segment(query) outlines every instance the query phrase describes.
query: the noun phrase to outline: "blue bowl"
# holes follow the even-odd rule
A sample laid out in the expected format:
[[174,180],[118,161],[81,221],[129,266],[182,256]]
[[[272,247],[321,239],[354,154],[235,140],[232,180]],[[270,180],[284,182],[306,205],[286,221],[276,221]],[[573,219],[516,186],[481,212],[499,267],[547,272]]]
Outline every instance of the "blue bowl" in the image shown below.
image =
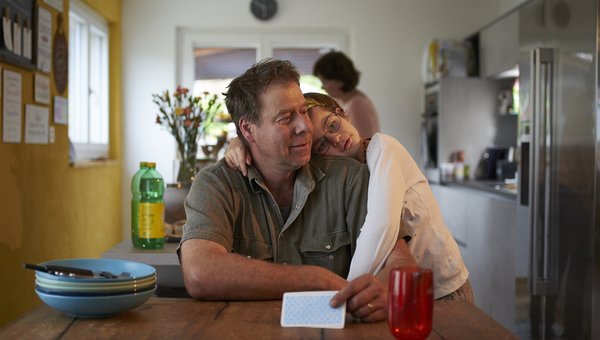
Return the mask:
[[123,277],[111,279],[101,277],[85,278],[58,276],[47,273],[36,271],[38,276],[51,280],[60,281],[68,281],[84,283],[85,282],[89,283],[93,282],[104,283],[124,282],[134,280],[138,280],[156,275],[156,271],[154,267],[143,263],[118,259],[63,259],[59,260],[54,260],[41,263],[39,265],[53,265],[79,268],[92,270],[96,276],[103,271],[107,271],[117,275],[123,272],[129,272],[131,277]]
[[105,296],[126,295],[134,293],[141,293],[150,290],[156,289],[156,284],[153,284],[147,287],[139,289],[135,287],[127,290],[115,291],[62,291],[58,289],[53,289],[42,287],[36,284],[35,288],[38,292],[51,295],[72,296]]
[[126,311],[130,310],[143,304],[153,295],[156,288],[154,288],[146,291],[120,295],[100,296],[72,296],[49,294],[36,290],[38,297],[47,305],[70,316],[82,318],[104,318],[113,316]]

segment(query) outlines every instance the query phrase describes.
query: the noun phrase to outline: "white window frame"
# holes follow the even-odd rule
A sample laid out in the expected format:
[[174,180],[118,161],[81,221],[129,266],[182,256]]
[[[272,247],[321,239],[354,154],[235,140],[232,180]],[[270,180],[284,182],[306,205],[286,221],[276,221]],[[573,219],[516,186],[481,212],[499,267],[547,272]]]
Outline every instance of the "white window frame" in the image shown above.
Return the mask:
[[178,85],[190,87],[194,81],[194,49],[215,47],[219,48],[251,48],[256,49],[257,62],[265,58],[272,57],[274,48],[315,48],[332,49],[347,52],[349,35],[346,29],[319,29],[301,28],[290,30],[275,28],[266,30],[246,28],[226,29],[195,28],[189,27],[177,27],[177,33],[176,80]]
[[[71,0],[69,18],[69,110],[69,137],[75,150],[75,162],[102,159],[108,159],[109,141],[109,124],[108,47],[109,32],[107,20],[90,8],[80,0]],[[77,25],[81,29],[76,37],[72,31]],[[99,67],[89,66],[93,64],[92,60],[95,60]],[[95,45],[91,43],[95,39],[99,39],[99,43]],[[95,107],[90,106],[95,102]],[[93,95],[95,100],[91,100]],[[90,83],[95,80],[94,84]]]

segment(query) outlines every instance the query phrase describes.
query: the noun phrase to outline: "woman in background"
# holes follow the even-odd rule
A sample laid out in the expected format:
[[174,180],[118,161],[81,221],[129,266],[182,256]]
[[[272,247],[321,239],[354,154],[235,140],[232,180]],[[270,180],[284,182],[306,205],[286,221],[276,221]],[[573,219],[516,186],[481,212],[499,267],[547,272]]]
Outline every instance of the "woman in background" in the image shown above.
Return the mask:
[[313,74],[321,80],[323,89],[340,104],[349,120],[356,128],[361,138],[371,138],[372,135],[380,131],[380,127],[378,114],[373,103],[364,93],[356,88],[359,82],[360,72],[356,70],[352,61],[343,52],[333,51],[320,57],[316,62],[313,68]]
[[[393,137],[378,132],[370,139],[360,138],[356,128],[351,124],[341,108],[333,98],[319,93],[306,93],[305,97],[309,116],[313,125],[313,155],[339,156],[351,157],[367,163],[370,173],[367,208],[367,214],[353,255],[347,280],[351,280],[361,275],[368,273],[375,275],[382,267],[398,238],[399,228],[402,222],[410,234],[410,240],[407,244],[418,266],[432,268],[434,274],[434,298],[439,299],[473,301],[472,291],[468,279],[468,272],[463,262],[457,245],[443,221],[439,208],[426,179],[406,149]],[[247,168],[252,162],[241,141],[234,138],[224,158],[229,166],[247,175]]]

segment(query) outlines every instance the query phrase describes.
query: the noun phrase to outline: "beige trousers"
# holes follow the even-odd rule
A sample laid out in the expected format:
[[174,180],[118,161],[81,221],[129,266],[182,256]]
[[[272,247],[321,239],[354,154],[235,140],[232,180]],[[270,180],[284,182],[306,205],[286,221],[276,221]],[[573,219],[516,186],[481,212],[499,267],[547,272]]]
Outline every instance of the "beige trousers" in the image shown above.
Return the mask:
[[474,296],[471,285],[468,279],[465,283],[454,292],[442,297],[436,300],[441,301],[463,301],[474,304]]

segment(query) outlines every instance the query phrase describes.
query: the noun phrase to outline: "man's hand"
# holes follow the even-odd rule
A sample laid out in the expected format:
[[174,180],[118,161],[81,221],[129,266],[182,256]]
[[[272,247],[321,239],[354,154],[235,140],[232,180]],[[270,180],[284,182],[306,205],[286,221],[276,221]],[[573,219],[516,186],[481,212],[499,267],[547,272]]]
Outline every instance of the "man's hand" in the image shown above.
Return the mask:
[[415,266],[416,264],[403,238],[398,239],[394,248],[388,257],[381,271],[375,276],[369,274],[365,274],[351,281],[334,296],[330,302],[333,307],[337,307],[346,302],[347,304],[346,309],[355,317],[370,322],[386,320],[388,311],[387,290],[390,270],[396,267],[407,266]]
[[330,302],[331,306],[335,308],[346,302],[346,309],[353,317],[362,319],[364,321],[372,322],[385,320],[387,317],[387,286],[376,277],[370,274],[365,274],[351,281],[334,296]]

